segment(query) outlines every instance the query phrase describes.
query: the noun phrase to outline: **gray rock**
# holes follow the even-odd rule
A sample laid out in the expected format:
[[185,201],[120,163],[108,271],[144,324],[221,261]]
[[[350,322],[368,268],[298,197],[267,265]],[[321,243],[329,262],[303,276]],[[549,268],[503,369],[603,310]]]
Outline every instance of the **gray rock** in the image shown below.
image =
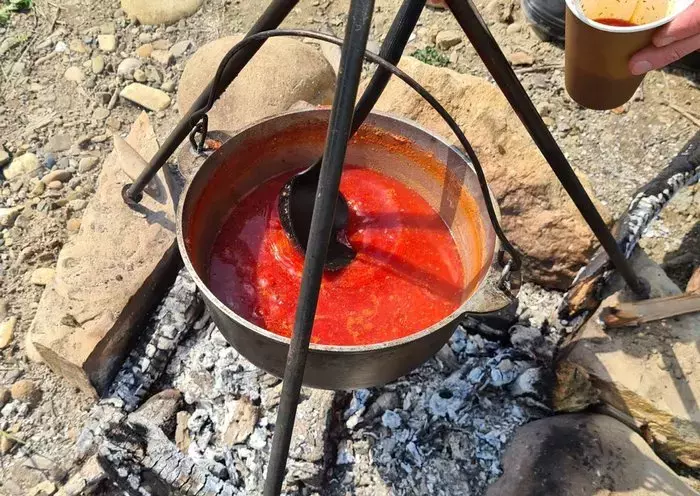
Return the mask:
[[52,136],[48,142],[44,147],[46,152],[50,152],[54,153],[69,150],[72,144],[72,139],[70,135],[64,134],[57,134]]
[[17,218],[24,208],[21,206],[12,207],[0,208],[0,227],[9,228],[13,226]]
[[158,83],[159,85],[162,79],[160,74],[157,69],[153,66],[152,65],[148,65],[145,69],[146,76],[148,81],[154,83]]
[[67,182],[71,179],[73,174],[70,170],[58,169],[50,172],[44,176],[41,180],[44,184],[48,185],[52,182],[57,181],[61,183]]
[[109,117],[111,112],[106,108],[102,107],[98,107],[93,113],[93,118],[99,121],[102,121]]
[[136,69],[133,74],[133,77],[136,82],[143,83],[147,81],[147,77],[145,72],[144,71],[140,69]]
[[179,58],[186,54],[187,51],[193,43],[189,40],[184,40],[186,41],[181,41],[174,44],[169,50],[170,54],[175,58]]
[[117,69],[117,74],[123,77],[132,77],[135,70],[141,67],[142,63],[139,59],[133,58],[125,58],[119,65]]
[[68,202],[68,207],[73,211],[80,211],[84,209],[87,204],[87,201],[82,199],[76,199]]
[[10,164],[3,170],[3,174],[6,179],[11,180],[24,175],[34,177],[38,175],[41,168],[38,158],[33,153],[26,153],[14,158]]
[[84,173],[89,171],[93,169],[99,162],[99,158],[95,157],[86,157],[81,159],[78,165],[78,169],[80,173]]

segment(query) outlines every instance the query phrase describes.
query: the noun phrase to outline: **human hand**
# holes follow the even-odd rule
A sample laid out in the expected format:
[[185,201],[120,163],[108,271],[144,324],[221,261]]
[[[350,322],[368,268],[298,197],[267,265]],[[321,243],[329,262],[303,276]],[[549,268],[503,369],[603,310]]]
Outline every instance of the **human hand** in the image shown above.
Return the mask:
[[632,74],[640,75],[655,69],[662,68],[680,59],[696,50],[700,50],[700,0],[695,0],[694,3],[672,21],[657,31],[652,38],[652,44],[636,53],[630,60],[629,69]]

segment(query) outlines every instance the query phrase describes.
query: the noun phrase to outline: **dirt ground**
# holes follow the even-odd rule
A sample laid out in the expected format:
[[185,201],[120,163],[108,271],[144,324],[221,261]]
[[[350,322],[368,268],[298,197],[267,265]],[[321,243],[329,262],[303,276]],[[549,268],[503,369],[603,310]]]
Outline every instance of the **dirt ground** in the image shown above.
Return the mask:
[[[0,142],[11,155],[23,150],[35,153],[44,166],[58,165],[73,172],[72,178],[60,188],[33,195],[29,183],[0,181],[0,207],[28,206],[11,228],[4,228],[0,240],[0,322],[13,315],[18,319],[12,343],[0,352],[0,390],[21,378],[34,380],[44,393],[35,409],[0,416],[0,429],[16,431],[26,448],[0,456],[0,493],[40,482],[46,470],[68,469],[73,443],[94,400],[70,386],[44,366],[27,360],[24,339],[44,287],[30,282],[34,269],[53,266],[62,245],[73,234],[80,211],[68,206],[71,200],[90,198],[101,166],[83,171],[78,167],[82,158],[97,157],[100,163],[111,150],[111,132],[125,132],[141,110],[122,100],[109,112],[106,108],[115,90],[126,83],[116,74],[117,66],[147,39],[190,40],[195,49],[216,38],[248,29],[267,3],[262,0],[206,0],[199,13],[168,28],[134,25],[123,15],[118,1],[66,0],[58,3],[38,0],[30,11],[14,15],[0,32]],[[571,162],[589,176],[596,196],[617,216],[630,202],[633,192],[665,166],[698,129],[700,117],[700,75],[673,69],[649,74],[635,99],[616,111],[599,112],[582,109],[564,91],[563,46],[541,41],[527,26],[518,3],[507,0],[479,1],[478,5],[507,56],[519,51],[533,58],[532,65],[516,67],[517,73]],[[700,190],[696,186],[686,191],[664,211],[643,243],[656,261],[662,262],[681,285],[685,283],[693,267],[700,264]],[[342,35],[349,0],[302,0],[285,24]],[[406,53],[434,45],[437,32],[459,28],[448,12],[427,9]],[[487,72],[470,45],[464,42],[443,52],[453,70],[488,77]],[[116,52],[104,54],[105,70],[95,75],[91,69],[91,58],[99,53],[94,42],[106,23],[115,27],[119,44]],[[371,42],[381,43],[400,0],[376,0]],[[160,137],[165,137],[178,118],[175,104],[165,111],[150,115]],[[176,85],[186,62],[186,55],[168,67],[156,67],[157,79]],[[47,152],[47,144],[55,135],[69,135],[70,148],[55,152]],[[70,66],[81,67],[87,77],[78,85],[63,76]],[[65,43],[65,51],[56,52],[57,43]]]

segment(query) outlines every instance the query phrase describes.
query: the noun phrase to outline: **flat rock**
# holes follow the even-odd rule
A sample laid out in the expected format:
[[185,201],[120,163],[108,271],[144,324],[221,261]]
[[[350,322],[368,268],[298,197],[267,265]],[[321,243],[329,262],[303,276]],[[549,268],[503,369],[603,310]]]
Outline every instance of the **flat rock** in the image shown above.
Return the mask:
[[205,0],[151,0],[147,1],[139,0],[121,0],[121,7],[128,16],[136,18],[142,24],[172,24],[197,12]]
[[181,411],[176,413],[176,419],[175,442],[178,449],[183,453],[187,453],[190,445],[191,440],[188,428],[188,424],[190,417],[190,413],[186,411]]
[[167,66],[173,61],[173,55],[167,50],[153,50],[151,54],[151,59],[159,63],[160,65]]
[[85,75],[82,69],[78,67],[72,66],[67,69],[64,74],[64,78],[69,81],[78,83],[85,80]]
[[145,108],[152,111],[162,111],[169,107],[171,100],[170,96],[161,90],[138,83],[131,83],[120,92],[120,96]]
[[53,153],[69,150],[72,144],[72,139],[70,135],[64,134],[56,134],[51,137],[45,146],[45,151]]
[[[312,47],[296,40],[280,39],[270,39],[260,50],[214,105],[209,114],[209,129],[233,132],[257,120],[284,111],[297,101],[303,100],[315,105],[328,104],[332,101],[336,75],[324,57]],[[216,40],[200,48],[188,61],[180,81],[178,91],[178,108],[181,115],[187,112],[214,75],[222,58],[243,36],[233,36]]]
[[45,286],[49,285],[53,280],[55,276],[55,269],[51,268],[38,268],[33,271],[30,279],[31,283],[36,285]]
[[107,53],[110,53],[115,51],[117,47],[117,42],[115,34],[102,34],[98,36],[98,45],[100,50]]
[[508,56],[508,61],[514,66],[531,66],[535,61],[533,56],[524,52],[520,51],[516,51]]
[[440,49],[445,50],[457,45],[462,41],[465,35],[462,31],[458,30],[445,30],[437,33],[436,38],[436,44]]
[[487,491],[486,496],[518,495],[523,496],[596,496],[689,496],[698,494],[657,457],[641,436],[620,422],[608,416],[600,415],[568,414],[556,416],[536,421],[520,427],[511,441],[503,458],[504,473]]
[[57,181],[62,183],[70,180],[73,175],[71,171],[63,169],[57,169],[59,170],[54,170],[45,175],[41,180],[45,184],[47,185],[52,182]]
[[[104,161],[99,178],[97,190],[84,210],[80,232],[69,239],[58,256],[55,279],[45,290],[30,329],[30,338],[42,358],[53,371],[63,376],[73,384],[88,392],[101,392],[121,363],[124,355],[128,350],[134,330],[163,291],[165,275],[169,274],[176,251],[174,209],[162,172],[154,180],[155,198],[146,193],[137,213],[125,205],[121,197],[122,187],[131,181],[122,168],[124,160],[132,160],[133,156],[122,158],[116,150]],[[131,129],[127,142],[140,154],[139,162],[143,167],[157,151],[158,144],[147,115],[143,112]]]
[[13,316],[0,324],[0,349],[7,348],[11,343],[14,335],[14,331],[16,324],[17,318]]
[[169,50],[170,54],[175,58],[179,58],[186,54],[187,51],[193,43],[189,40],[185,40],[175,43]]
[[[399,65],[434,95],[453,116],[476,150],[490,186],[500,206],[502,224],[509,238],[523,254],[526,268],[522,273],[531,280],[546,287],[566,288],[579,268],[586,263],[596,244],[594,237],[506,100],[497,87],[481,78],[427,65],[411,57],[404,57]],[[401,81],[392,78],[375,108],[375,110],[394,113],[415,121],[459,146],[457,139],[436,112],[418,95]],[[585,176],[579,174],[584,185],[589,185]],[[604,217],[608,214],[598,205]]]
[[[554,396],[554,407],[560,411],[577,411],[602,401],[645,427],[646,437],[661,458],[674,463],[683,463],[694,468],[700,467],[700,349],[700,314],[691,314],[666,321],[653,322],[634,328],[604,329],[599,323],[599,312],[614,301],[633,299],[626,291],[617,291],[601,303],[598,310],[564,349],[557,367],[557,385]],[[637,250],[631,261],[635,272],[649,282],[653,297],[667,296],[681,293],[680,289],[668,278],[662,269],[641,250]],[[611,291],[621,287],[620,280],[611,284]]]
[[29,491],[28,496],[52,496],[56,493],[57,489],[56,485],[51,481],[47,480],[40,483],[35,486]]

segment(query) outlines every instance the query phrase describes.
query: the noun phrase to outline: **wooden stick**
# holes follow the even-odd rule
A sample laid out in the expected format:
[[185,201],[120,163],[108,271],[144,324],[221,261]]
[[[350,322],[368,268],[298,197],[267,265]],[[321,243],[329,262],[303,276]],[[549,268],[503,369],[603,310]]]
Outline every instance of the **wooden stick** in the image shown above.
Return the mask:
[[700,312],[700,293],[686,293],[681,295],[645,300],[636,302],[616,303],[602,310],[601,317],[606,327],[612,328],[616,327],[635,326],[645,323],[696,312]]
[[667,106],[674,110],[681,115],[691,122],[696,126],[700,128],[700,119],[698,119],[682,108],[678,106],[671,103],[666,103]]

